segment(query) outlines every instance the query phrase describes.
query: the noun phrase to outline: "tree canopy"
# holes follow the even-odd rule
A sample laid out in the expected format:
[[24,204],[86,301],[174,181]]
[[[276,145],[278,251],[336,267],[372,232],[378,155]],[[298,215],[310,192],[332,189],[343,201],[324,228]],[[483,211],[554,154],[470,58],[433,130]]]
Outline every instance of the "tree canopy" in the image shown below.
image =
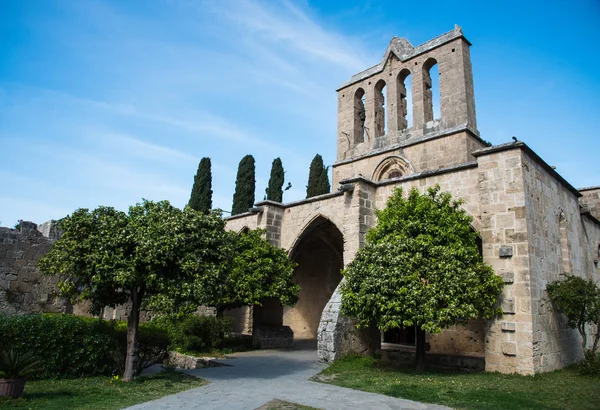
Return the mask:
[[572,328],[576,328],[581,336],[583,349],[586,350],[587,340],[587,325],[596,325],[596,332],[593,339],[591,351],[593,355],[598,348],[600,337],[600,288],[595,282],[590,279],[587,280],[577,276],[568,275],[564,280],[551,282],[547,286],[548,296],[558,311],[564,314],[568,320],[567,325]]
[[356,318],[359,326],[367,326],[373,323],[381,330],[416,326],[417,331],[417,368],[423,368],[425,332],[436,333],[451,325],[479,318],[491,318],[502,312],[495,304],[503,285],[500,277],[495,275],[490,267],[484,264],[477,245],[477,235],[470,226],[471,218],[460,206],[461,202],[453,200],[449,193],[441,193],[438,185],[422,195],[414,188],[404,198],[402,188],[397,189],[389,199],[386,208],[377,212],[378,224],[368,232],[365,247],[359,250],[355,258],[344,271],[345,281],[342,287],[342,311],[348,316]]
[[273,161],[268,186],[266,189],[266,199],[282,203],[283,194],[284,172],[282,162],[280,158],[277,158]]
[[329,193],[331,190],[328,174],[329,167],[324,167],[323,160],[320,154],[316,154],[310,165],[307,189],[307,198]]
[[256,231],[241,236],[224,230],[225,224],[219,212],[214,211],[206,215],[189,207],[179,210],[165,201],[158,202],[144,201],[132,207],[125,213],[110,207],[100,207],[92,211],[80,209],[61,221],[60,226],[64,233],[39,262],[40,272],[50,275],[62,275],[59,287],[62,295],[69,298],[74,303],[85,300],[91,302],[91,313],[97,314],[106,306],[115,307],[126,302],[132,306],[128,319],[127,351],[124,381],[133,379],[138,357],[137,344],[140,309],[146,309],[155,312],[174,313],[182,311],[195,311],[200,304],[221,308],[261,303],[264,298],[278,297],[283,304],[293,304],[298,288],[291,280],[293,265],[283,250],[274,248]]
[[253,155],[246,155],[239,163],[233,200],[232,209],[232,215],[246,212],[254,205],[255,195],[255,187],[256,183],[255,176],[255,161]]
[[197,172],[194,178],[194,182],[190,198],[188,205],[195,210],[208,214],[212,208],[212,184],[211,161],[209,157],[205,157],[200,160]]
[[299,286],[292,281],[292,275],[296,264],[290,260],[285,250],[272,246],[264,236],[264,230],[249,230],[238,234],[232,231],[227,232],[228,238],[227,253],[232,256],[228,261],[227,268],[220,271],[220,275],[213,276],[207,275],[202,278],[200,282],[205,294],[204,305],[216,307],[218,312],[243,306],[262,304],[262,300],[268,298],[278,298],[283,305],[291,306],[296,303]]

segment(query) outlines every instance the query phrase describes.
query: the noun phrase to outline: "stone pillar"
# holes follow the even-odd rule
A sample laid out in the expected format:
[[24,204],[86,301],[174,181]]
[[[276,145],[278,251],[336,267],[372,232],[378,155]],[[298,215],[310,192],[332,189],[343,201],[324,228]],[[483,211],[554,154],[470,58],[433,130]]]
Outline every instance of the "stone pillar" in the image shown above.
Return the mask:
[[401,93],[406,93],[403,84],[399,82],[397,78],[389,76],[390,80],[386,87],[387,92],[386,101],[388,134],[392,135],[396,135],[396,131],[406,128],[406,125],[402,122],[404,118],[402,114],[403,111],[401,97]]
[[376,117],[375,119],[376,102],[374,85],[371,80],[365,86],[365,103],[366,115],[365,126],[366,124],[365,142],[372,141],[376,136]]
[[254,205],[258,208],[262,208],[262,212],[258,216],[258,228],[266,230],[266,238],[273,246],[280,247],[281,245],[281,234],[284,208],[282,204],[274,201],[267,200],[256,203],[258,204]]
[[[357,329],[353,320],[345,317],[341,314],[341,297],[340,288],[344,282],[344,279],[336,289],[323,311],[320,322],[317,336],[318,346],[318,356],[321,361],[332,361],[349,354],[372,354],[380,349],[380,333],[376,328]],[[344,229],[344,264],[346,265],[353,260],[359,248],[364,246],[367,229],[375,224],[374,217],[374,210],[375,188],[365,180],[358,180],[355,184],[354,191],[344,194],[350,197],[351,205],[350,210],[345,214]]]
[[531,284],[529,261],[528,228],[525,211],[525,197],[521,150],[517,149],[478,156],[478,187],[480,200],[481,222],[480,232],[482,236],[484,261],[493,267],[495,273],[503,278],[505,285],[500,298],[500,303],[504,313],[502,317],[486,321],[486,370],[507,373],[534,374],[533,353],[532,304],[530,288]]
[[[275,299],[267,299],[263,301],[261,306],[255,305],[252,309],[252,322],[253,346],[260,348],[281,348],[290,347],[293,342],[293,331],[287,326],[283,326],[283,307],[279,301]],[[281,237],[283,214],[284,209],[282,204],[274,201],[267,200],[257,203],[255,206],[262,209],[258,216],[257,224],[259,228],[266,230],[266,238],[274,247],[281,247]]]
[[411,66],[412,86],[413,117],[413,135],[422,134],[426,121],[425,118],[425,110],[426,90],[422,70],[422,63],[418,63],[417,65]]

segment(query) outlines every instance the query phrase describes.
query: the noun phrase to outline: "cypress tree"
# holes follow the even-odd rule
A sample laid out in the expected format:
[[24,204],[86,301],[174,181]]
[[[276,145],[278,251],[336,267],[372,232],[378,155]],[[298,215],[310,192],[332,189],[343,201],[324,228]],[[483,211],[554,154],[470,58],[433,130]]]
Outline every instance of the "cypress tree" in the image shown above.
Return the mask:
[[272,164],[271,172],[268,186],[266,189],[266,199],[282,203],[283,192],[284,176],[284,170],[282,164],[281,158],[276,158]]
[[212,184],[211,161],[209,157],[205,157],[200,160],[197,172],[194,178],[194,182],[190,199],[187,205],[196,210],[208,214],[212,207]]
[[329,193],[331,189],[328,176],[328,171],[329,167],[325,167],[321,155],[316,154],[312,161],[310,166],[308,183],[307,188],[307,198]]
[[233,196],[232,215],[234,215],[245,212],[253,206],[255,197],[255,161],[252,155],[246,155],[240,162],[238,168],[235,191]]
[[323,166],[321,174],[319,175],[318,186],[319,195],[329,193],[331,192],[331,187],[328,174],[329,167],[327,166],[328,167]]

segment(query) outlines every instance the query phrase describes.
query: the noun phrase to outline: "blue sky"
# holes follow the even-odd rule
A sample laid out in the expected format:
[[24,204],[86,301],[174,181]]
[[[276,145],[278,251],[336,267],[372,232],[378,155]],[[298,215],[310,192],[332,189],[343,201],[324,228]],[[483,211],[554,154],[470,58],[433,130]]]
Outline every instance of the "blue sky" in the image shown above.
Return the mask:
[[279,155],[293,188],[284,194],[284,202],[304,198],[310,160],[319,152],[327,164],[335,162],[337,87],[352,75],[379,62],[392,35],[406,38],[415,46],[460,25],[471,43],[478,123],[482,138],[497,144],[509,141],[513,135],[524,141],[576,187],[600,185],[600,21],[600,1],[481,2],[321,1],[81,0],[0,0],[0,225],[13,226],[19,218],[38,222],[62,217],[77,208],[110,205],[123,210],[144,198],[156,200],[167,199],[177,206],[186,205],[200,157],[212,157],[214,205],[230,211],[237,167],[242,156],[253,153],[257,163],[257,201],[263,198],[272,160]]

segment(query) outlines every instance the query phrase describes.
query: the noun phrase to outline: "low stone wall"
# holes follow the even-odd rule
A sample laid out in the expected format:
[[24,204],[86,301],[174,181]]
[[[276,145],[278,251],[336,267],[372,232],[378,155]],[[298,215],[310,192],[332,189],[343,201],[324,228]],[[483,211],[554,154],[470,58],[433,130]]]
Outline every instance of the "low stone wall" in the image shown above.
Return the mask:
[[[450,369],[458,369],[470,371],[485,371],[485,359],[484,355],[456,355],[432,353],[426,353],[425,364],[432,367]],[[411,365],[415,363],[416,355],[415,351],[405,350],[396,350],[382,349],[381,354],[383,359],[399,364]]]
[[253,346],[257,348],[264,349],[289,348],[293,345],[294,334],[289,326],[258,326],[254,328],[253,337]]
[[208,367],[212,367],[225,366],[225,365],[216,361],[216,358],[212,357],[199,357],[188,355],[183,354],[175,351],[171,351],[163,364],[167,366],[172,366],[181,369],[196,369]]

